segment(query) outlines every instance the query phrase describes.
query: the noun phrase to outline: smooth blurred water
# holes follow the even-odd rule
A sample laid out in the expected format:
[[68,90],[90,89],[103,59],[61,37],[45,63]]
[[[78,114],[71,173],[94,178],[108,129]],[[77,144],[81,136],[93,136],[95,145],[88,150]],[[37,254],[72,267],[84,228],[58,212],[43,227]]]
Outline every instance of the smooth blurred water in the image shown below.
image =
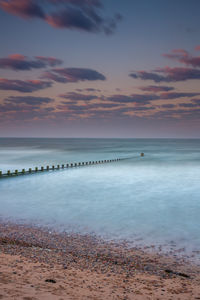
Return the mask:
[[[11,170],[38,166],[73,162],[119,158],[130,158],[114,163],[82,167],[26,176],[20,176],[16,178],[0,180],[0,218],[42,225],[53,226],[58,229],[94,233],[108,238],[127,239],[137,244],[153,245],[164,245],[167,249],[184,247],[187,254],[200,249],[200,140],[149,139],[0,139],[0,170]],[[141,152],[145,153],[145,157],[140,157]]]

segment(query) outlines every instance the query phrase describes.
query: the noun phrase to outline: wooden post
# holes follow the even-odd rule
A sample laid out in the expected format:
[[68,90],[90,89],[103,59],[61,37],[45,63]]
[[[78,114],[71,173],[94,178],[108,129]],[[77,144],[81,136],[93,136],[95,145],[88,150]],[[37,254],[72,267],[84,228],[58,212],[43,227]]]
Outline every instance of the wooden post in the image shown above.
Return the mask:
[[[116,162],[124,159],[122,158],[117,158],[113,159],[106,160],[92,161],[82,162],[66,164],[59,165],[59,164],[55,167],[53,164],[51,169],[49,166],[49,165],[45,167],[41,166],[40,169],[37,167],[36,166],[34,171],[32,168],[29,168],[27,171],[24,169],[23,168],[21,172],[18,172],[18,170],[16,170],[12,172],[9,169],[4,175],[2,171],[0,171],[0,177],[7,176],[16,175],[29,173],[47,170],[47,171],[52,170],[58,169],[63,168],[61,169],[72,167],[82,166],[95,164],[99,164],[112,162]],[[144,157],[144,153],[142,151],[140,154],[141,157]]]

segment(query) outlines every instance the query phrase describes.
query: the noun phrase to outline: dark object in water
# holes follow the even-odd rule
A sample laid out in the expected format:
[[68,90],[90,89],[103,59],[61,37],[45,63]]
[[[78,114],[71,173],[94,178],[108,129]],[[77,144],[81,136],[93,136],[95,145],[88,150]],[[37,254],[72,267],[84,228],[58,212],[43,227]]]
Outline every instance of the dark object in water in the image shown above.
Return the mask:
[[166,269],[165,272],[167,273],[176,275],[181,276],[186,278],[190,278],[190,276],[186,274],[178,272],[173,271],[169,269]]
[[144,157],[144,153],[143,152],[139,155],[142,157]]

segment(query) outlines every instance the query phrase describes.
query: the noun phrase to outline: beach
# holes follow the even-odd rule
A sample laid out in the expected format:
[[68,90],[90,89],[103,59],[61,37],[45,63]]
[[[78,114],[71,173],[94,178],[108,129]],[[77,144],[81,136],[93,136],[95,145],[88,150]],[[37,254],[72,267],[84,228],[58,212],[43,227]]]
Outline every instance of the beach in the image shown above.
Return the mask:
[[169,255],[167,256],[135,248],[128,248],[125,242],[123,243],[107,242],[90,235],[83,235],[68,233],[58,233],[46,228],[39,228],[31,226],[6,222],[0,224],[0,299],[22,299],[26,300],[31,299],[104,299],[172,299],[200,299],[200,267],[193,265],[182,259],[178,259]]

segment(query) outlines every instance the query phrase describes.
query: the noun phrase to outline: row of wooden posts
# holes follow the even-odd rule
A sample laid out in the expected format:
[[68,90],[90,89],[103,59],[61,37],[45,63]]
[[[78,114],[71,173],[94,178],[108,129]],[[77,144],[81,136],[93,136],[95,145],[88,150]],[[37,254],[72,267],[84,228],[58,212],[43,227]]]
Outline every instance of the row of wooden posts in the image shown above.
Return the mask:
[[0,178],[22,175],[34,173],[48,171],[53,170],[51,171],[57,170],[69,168],[81,166],[91,165],[98,164],[113,162],[121,160],[120,158],[116,158],[118,159],[105,160],[93,161],[85,162],[73,163],[58,165],[60,164],[56,165],[58,166],[52,165],[52,167],[48,166],[46,166],[46,168],[42,166],[40,168],[36,167],[34,168],[36,169],[29,168],[28,170],[22,169],[22,171],[14,170],[16,171],[12,172],[9,170],[5,173],[4,174],[1,170],[0,173]]

